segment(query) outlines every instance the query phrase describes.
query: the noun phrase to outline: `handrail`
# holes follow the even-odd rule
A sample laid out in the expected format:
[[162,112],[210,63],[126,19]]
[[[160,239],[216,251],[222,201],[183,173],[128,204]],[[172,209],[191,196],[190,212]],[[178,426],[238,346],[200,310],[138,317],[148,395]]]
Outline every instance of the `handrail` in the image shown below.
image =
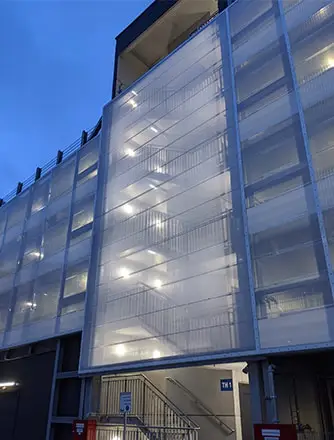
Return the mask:
[[149,378],[143,374],[132,375],[131,374],[127,375],[107,376],[102,378],[102,381],[108,382],[112,379],[122,380],[127,379],[137,379],[142,381],[148,385],[153,393],[160,399],[166,403],[167,403],[170,408],[178,415],[189,428],[195,429],[199,429],[199,426],[192,420],[176,405],[163,393],[159,390]]
[[233,429],[225,423],[209,408],[200,400],[189,389],[177,380],[171,377],[167,377],[166,380],[175,385],[191,398],[192,401],[200,408],[221,427],[223,431],[229,435],[233,434],[236,431]]

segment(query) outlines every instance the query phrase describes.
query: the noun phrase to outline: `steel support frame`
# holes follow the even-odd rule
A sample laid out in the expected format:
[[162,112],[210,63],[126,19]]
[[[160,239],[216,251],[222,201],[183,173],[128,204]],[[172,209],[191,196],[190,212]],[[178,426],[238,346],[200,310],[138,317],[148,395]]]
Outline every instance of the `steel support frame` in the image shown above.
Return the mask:
[[319,196],[315,174],[312,162],[312,156],[310,150],[309,141],[303,108],[300,95],[299,86],[295,69],[290,40],[287,27],[285,14],[283,6],[283,0],[276,0],[278,6],[283,35],[286,47],[289,64],[291,73],[293,89],[295,96],[302,134],[306,158],[315,205],[316,214],[318,222],[326,266],[330,287],[333,299],[334,299],[334,276],[330,258],[328,242],[325,229],[323,216]]
[[[236,171],[238,174],[238,185],[240,193],[240,202],[242,221],[242,228],[244,243],[245,256],[248,280],[248,291],[250,295],[250,300],[255,346],[257,352],[260,348],[260,339],[259,332],[256,309],[256,301],[254,283],[251,255],[248,226],[245,190],[245,184],[244,180],[241,147],[238,118],[237,99],[233,57],[231,30],[230,29],[230,8],[227,8],[223,14],[218,19],[221,42],[222,54],[222,63],[228,65],[226,69],[228,72],[227,76],[230,81],[230,90],[232,105],[232,109],[229,110],[227,105],[225,111],[230,112],[232,124],[231,128],[234,132],[236,155]],[[223,37],[225,33],[226,42]],[[224,55],[228,57],[225,61]],[[226,31],[223,30],[226,25]],[[227,50],[223,50],[226,46]]]

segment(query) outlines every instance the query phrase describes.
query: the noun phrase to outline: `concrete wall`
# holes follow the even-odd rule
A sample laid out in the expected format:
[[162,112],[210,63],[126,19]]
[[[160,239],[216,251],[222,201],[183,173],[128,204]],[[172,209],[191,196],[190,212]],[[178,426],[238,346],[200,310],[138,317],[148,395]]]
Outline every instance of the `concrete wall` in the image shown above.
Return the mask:
[[[221,440],[226,437],[226,433],[221,428],[214,420],[209,418],[205,413],[195,402],[173,383],[169,382],[166,378],[171,377],[180,382],[217,415],[221,418],[221,420],[233,429],[237,429],[235,434],[228,436],[229,439],[236,439],[241,440],[240,410],[238,409],[237,420],[235,414],[235,395],[240,393],[238,387],[234,382],[234,392],[228,391],[220,392],[220,379],[226,378],[232,378],[232,370],[213,369],[209,367],[198,367],[170,370],[164,370],[147,373],[148,378],[176,405],[186,414],[196,422],[200,427],[199,440]],[[238,380],[235,376],[234,380]]]
[[0,436],[1,440],[22,440],[45,439],[53,372],[55,353],[51,352],[21,359],[3,362],[0,363],[0,382],[9,381],[15,381],[20,383],[20,387],[15,391],[10,391],[0,394]]

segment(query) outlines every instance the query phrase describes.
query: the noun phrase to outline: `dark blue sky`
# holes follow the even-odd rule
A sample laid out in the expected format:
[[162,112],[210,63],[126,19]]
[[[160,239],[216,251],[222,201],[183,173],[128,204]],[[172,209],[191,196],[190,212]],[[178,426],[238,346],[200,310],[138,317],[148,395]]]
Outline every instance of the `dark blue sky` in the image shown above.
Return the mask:
[[150,4],[153,0],[108,0],[102,1],[72,0],[0,0],[0,198],[12,190],[19,180],[24,180],[34,173],[35,168],[50,160],[58,149],[66,147],[81,135],[82,129],[89,129],[97,122],[104,104],[110,100],[112,79],[114,52],[114,38],[141,12]]

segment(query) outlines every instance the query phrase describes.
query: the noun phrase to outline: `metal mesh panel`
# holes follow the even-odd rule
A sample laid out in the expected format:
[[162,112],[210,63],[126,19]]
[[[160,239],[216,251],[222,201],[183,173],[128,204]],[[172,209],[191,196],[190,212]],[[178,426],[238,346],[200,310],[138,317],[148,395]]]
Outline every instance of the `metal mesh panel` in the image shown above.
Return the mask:
[[224,85],[224,69],[229,69],[229,63],[222,60],[221,45],[221,26],[225,26],[225,16],[222,15],[135,85],[132,90],[110,103],[104,113],[105,152],[109,165],[105,178],[103,216],[101,220],[101,244],[97,283],[87,319],[95,324],[88,336],[90,343],[85,345],[87,360],[86,368],[180,355],[248,349],[253,347],[248,285],[239,283],[239,272],[246,273],[242,236],[237,234],[240,211],[240,186],[231,175],[237,171],[231,124],[226,113],[226,95],[230,93],[230,84]]
[[[42,178],[23,193],[1,208],[0,212],[3,235],[0,248],[0,319],[1,337],[0,346],[5,347],[20,344],[54,336],[62,332],[80,330],[83,324],[83,304],[86,287],[90,241],[89,235],[93,218],[94,195],[89,195],[93,188],[79,184],[80,190],[78,195],[76,182],[85,171],[97,168],[98,141],[94,139],[79,151],[76,155],[59,165],[48,175]],[[83,193],[82,188],[86,190],[87,198]],[[97,179],[93,175],[88,181]]]

